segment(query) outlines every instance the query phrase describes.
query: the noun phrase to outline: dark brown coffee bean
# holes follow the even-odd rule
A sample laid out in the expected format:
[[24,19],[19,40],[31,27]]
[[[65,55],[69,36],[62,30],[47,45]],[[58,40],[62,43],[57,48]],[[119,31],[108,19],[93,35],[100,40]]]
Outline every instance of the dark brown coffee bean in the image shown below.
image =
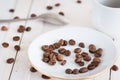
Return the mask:
[[48,10],[52,10],[53,8],[53,7],[49,5],[45,8]]
[[51,51],[55,49],[55,46],[53,45],[49,45],[49,48]]
[[65,48],[61,48],[57,51],[61,54],[64,54],[66,50]]
[[64,44],[61,46],[67,46],[68,42],[65,40],[64,39]]
[[64,54],[66,56],[70,56],[71,54],[70,50],[66,50]]
[[82,58],[82,55],[78,53],[74,56],[77,58]]
[[75,45],[76,44],[75,40],[71,39],[69,41],[70,46],[71,45]]
[[9,58],[9,60],[8,58],[6,62],[9,64],[13,63],[15,61],[14,58]]
[[76,60],[75,58],[75,63],[79,63],[82,59],[83,58],[77,58]]
[[44,51],[49,51],[49,46],[48,45],[44,45],[40,48]]
[[100,63],[101,62],[100,58],[96,57],[93,59],[93,63],[94,62]]
[[89,69],[87,70],[91,70],[95,69],[95,65],[93,64],[89,64],[87,68]]
[[56,63],[56,61],[52,59],[50,59],[48,63],[50,65],[55,65]]
[[20,46],[19,45],[15,45],[14,48],[16,51],[20,51]]
[[81,49],[80,48],[76,48],[75,50],[74,48],[74,53],[80,53],[81,51]]
[[58,56],[58,53],[53,51],[52,54],[53,52],[56,57]]
[[8,27],[6,26],[2,26],[1,29],[3,31],[7,31],[8,29]]
[[111,68],[111,70],[116,71],[118,71],[118,66],[117,65],[113,65]]
[[17,16],[15,16],[14,19],[19,19],[19,17]]
[[59,15],[64,16],[65,14],[63,12],[59,12]]
[[46,58],[46,57],[42,59],[43,62],[48,63],[49,59],[50,58]]
[[50,52],[45,52],[43,55],[43,57],[48,58],[50,56]]
[[83,52],[81,53],[82,57],[84,57],[88,56],[88,53],[87,52]]
[[5,42],[4,43],[3,41],[2,46],[5,48],[9,47],[9,43]]
[[33,14],[32,12],[31,17],[36,17],[37,16],[34,12]]
[[52,79],[50,77],[43,74],[40,76],[44,79]]
[[72,70],[71,69],[67,69],[65,70],[66,74],[72,74]]
[[9,12],[13,13],[15,10],[14,9],[10,9]]
[[13,39],[13,41],[19,41],[20,39],[20,37],[18,36],[14,36]]
[[97,57],[101,57],[102,55],[102,53],[94,53],[94,56]]
[[81,66],[84,66],[85,63],[82,61],[81,60],[78,64]]
[[64,59],[61,63],[61,65],[65,65],[67,61],[65,60]]
[[77,69],[73,69],[72,73],[74,74],[78,74],[79,72],[79,70]]
[[87,56],[83,57],[83,60],[86,61],[90,61],[91,59],[91,57],[90,56]]
[[89,52],[94,53],[96,52],[96,46],[94,44],[90,44],[89,47]]
[[25,31],[25,26],[21,25],[20,25],[17,31],[17,32],[21,33]]
[[32,72],[37,72],[37,70],[33,67],[31,67],[30,70]]
[[58,7],[60,6],[60,3],[56,3],[55,6]]
[[100,64],[97,62],[93,62],[93,61],[90,63],[96,67]]
[[80,68],[79,72],[82,73],[88,72],[88,69],[85,67],[81,68]]
[[63,61],[63,56],[59,54],[58,53],[57,60],[59,61]]
[[79,46],[82,48],[85,48],[85,44],[82,42],[80,44],[79,42]]
[[95,53],[100,54],[102,54],[103,50],[104,49],[100,48],[98,49],[97,49]]
[[55,47],[55,49],[61,48],[59,47],[61,46],[60,43],[55,43],[53,44]]
[[31,31],[31,27],[27,27],[26,30],[27,31]]
[[49,58],[55,60],[56,58],[55,54],[53,53],[52,52],[49,56]]
[[77,3],[81,3],[82,1],[81,0],[77,0]]
[[61,47],[62,46],[64,45],[64,41],[65,40],[61,39],[57,42],[60,43]]

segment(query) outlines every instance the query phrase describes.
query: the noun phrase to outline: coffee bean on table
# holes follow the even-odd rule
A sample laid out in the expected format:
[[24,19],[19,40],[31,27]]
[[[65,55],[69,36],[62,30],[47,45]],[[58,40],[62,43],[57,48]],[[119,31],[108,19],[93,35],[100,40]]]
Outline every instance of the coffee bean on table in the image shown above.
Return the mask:
[[20,17],[16,16],[12,19],[20,19],[18,18]]
[[66,50],[64,54],[66,56],[70,56],[71,54],[70,50]]
[[74,53],[80,53],[81,52],[81,48],[75,48],[74,51]]
[[70,46],[71,45],[75,45],[76,44],[75,40],[71,39],[69,41]]
[[88,72],[88,69],[85,67],[81,68],[80,68],[79,72],[82,73]]
[[20,46],[19,45],[15,45],[14,48],[16,51],[20,51]]
[[72,73],[74,74],[78,74],[79,72],[79,70],[77,69],[73,69]]
[[7,31],[8,29],[8,27],[6,26],[2,26],[1,29],[3,31]]
[[82,58],[82,55],[78,53],[74,56],[77,58]]
[[94,44],[90,44],[89,47],[89,52],[94,53],[96,52],[96,46]]
[[48,10],[52,10],[53,8],[53,7],[49,5],[45,8]]
[[94,62],[100,63],[101,62],[100,58],[96,57],[93,59],[93,63]]
[[79,45],[81,48],[85,48],[85,44],[82,42],[80,42]]
[[83,52],[81,53],[82,57],[84,57],[88,56],[88,53],[87,52]]
[[37,70],[33,67],[31,67],[30,70],[32,72],[37,72]]
[[60,6],[60,3],[56,3],[55,6],[58,7]]
[[8,58],[6,62],[9,64],[13,63],[15,61],[14,58]]
[[59,15],[64,16],[65,14],[63,12],[59,12]]
[[116,71],[118,71],[118,66],[117,65],[113,65],[111,68],[111,70]]
[[65,60],[64,59],[61,63],[61,65],[65,65],[67,61]]
[[10,9],[9,12],[13,13],[15,10],[14,9]]
[[89,64],[87,68],[89,69],[87,70],[91,70],[95,69],[95,65],[93,64]]
[[68,68],[68,69],[65,70],[66,74],[72,74],[72,70]]
[[81,66],[84,66],[85,63],[82,61],[81,60],[78,64]]
[[26,30],[27,31],[31,31],[31,27],[27,27]]
[[58,53],[57,60],[59,61],[63,61],[63,56],[59,54]]
[[14,36],[13,39],[13,41],[19,41],[20,39],[20,37],[18,36]]
[[9,43],[5,42],[4,43],[3,41],[2,46],[5,48],[9,47]]
[[52,79],[50,77],[43,74],[40,76],[44,79]]
[[17,31],[17,32],[22,33],[25,31],[25,26],[21,25],[20,25]]
[[36,17],[37,16],[34,12],[33,14],[32,12],[31,17]]
[[77,0],[77,3],[81,3],[82,1],[81,0]]
[[83,60],[86,61],[90,61],[91,59],[91,57],[90,56],[87,56],[83,57]]

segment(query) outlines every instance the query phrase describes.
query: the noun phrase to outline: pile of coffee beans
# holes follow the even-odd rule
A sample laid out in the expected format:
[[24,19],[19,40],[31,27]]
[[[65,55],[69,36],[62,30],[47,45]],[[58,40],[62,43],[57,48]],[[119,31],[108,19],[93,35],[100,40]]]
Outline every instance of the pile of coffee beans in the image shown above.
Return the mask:
[[[71,69],[69,68],[65,70],[66,74],[75,74],[89,72],[87,71],[92,70],[96,68],[101,63],[101,59],[100,58],[102,55],[103,50],[102,48],[98,48],[93,44],[91,44],[87,47],[85,46],[84,42],[80,42],[78,45],[77,43],[74,39],[70,39],[69,41],[62,39],[60,39],[60,40],[52,44],[48,45],[42,45],[41,50],[42,48],[43,54],[43,56],[42,61],[50,65],[55,65],[57,61],[60,62],[61,65],[65,65],[67,62],[68,61],[64,59],[65,55],[67,57],[71,55],[72,53],[73,52],[69,50],[62,47],[63,45],[64,47],[68,45],[71,46],[79,45],[78,46],[78,47],[74,49],[75,58],[74,62],[80,66],[80,68],[79,69],[75,68],[76,69]],[[88,49],[88,52],[84,52],[83,49],[84,48],[86,48]],[[85,64],[86,63],[89,62],[89,63],[86,67]],[[92,59],[91,55],[95,56]],[[57,52],[54,51],[58,50],[57,51]]]

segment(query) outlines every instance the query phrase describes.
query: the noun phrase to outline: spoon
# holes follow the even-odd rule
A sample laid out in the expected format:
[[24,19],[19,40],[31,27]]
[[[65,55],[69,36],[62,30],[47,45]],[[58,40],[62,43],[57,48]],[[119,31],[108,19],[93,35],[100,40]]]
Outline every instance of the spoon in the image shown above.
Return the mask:
[[62,16],[59,15],[54,13],[46,13],[42,14],[36,17],[27,18],[17,19],[8,19],[0,20],[0,23],[13,22],[23,21],[30,20],[38,20],[52,24],[61,26],[64,25],[68,24],[68,20]]

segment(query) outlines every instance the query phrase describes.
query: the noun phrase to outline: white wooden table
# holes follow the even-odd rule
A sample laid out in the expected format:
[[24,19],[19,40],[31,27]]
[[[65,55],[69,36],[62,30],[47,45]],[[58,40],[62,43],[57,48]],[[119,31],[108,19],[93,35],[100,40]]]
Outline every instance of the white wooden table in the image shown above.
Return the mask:
[[[0,80],[45,80],[41,78],[41,74],[37,73],[39,72],[34,73],[30,72],[30,68],[31,66],[29,62],[27,54],[27,50],[31,42],[38,36],[43,33],[54,29],[58,28],[60,27],[36,21],[20,21],[22,22],[6,23],[0,23],[0,27],[4,25],[7,26],[8,26],[9,30],[7,31],[1,31],[0,29],[0,44],[2,44],[2,42],[7,42],[11,45],[7,48],[2,48],[4,47],[0,46]],[[71,24],[82,26],[85,26],[92,27],[91,8],[91,1],[93,0],[82,0],[82,4],[80,4],[76,3],[76,0],[0,0],[0,19],[11,19],[15,16],[19,16],[21,18],[25,18],[30,17],[30,13],[34,13],[38,15],[49,11],[47,9],[46,11],[46,6],[49,5],[53,5],[58,2],[60,2],[61,6],[59,7],[54,7],[54,9],[48,12],[52,12],[57,13],[60,11],[62,11],[65,13],[65,17],[69,19],[71,22]],[[119,79],[120,71],[119,69],[117,72],[111,71],[111,76],[109,71],[94,79],[92,80],[117,80]],[[33,29],[29,32],[19,33],[16,31],[19,26],[20,25],[31,26],[32,28]],[[115,37],[115,41],[119,49],[120,45],[120,37],[118,33],[116,33]],[[7,64],[6,61],[8,58],[12,58],[10,57],[15,58],[15,63],[11,64]],[[12,40],[12,37],[17,35],[20,36],[21,36],[21,40],[16,42]],[[17,53],[14,49],[14,45],[19,45],[21,46],[21,50],[18,52]],[[15,11],[14,13],[10,13],[8,10],[12,8],[16,10]],[[116,63],[114,64],[117,64],[120,68],[120,59],[118,59]]]

